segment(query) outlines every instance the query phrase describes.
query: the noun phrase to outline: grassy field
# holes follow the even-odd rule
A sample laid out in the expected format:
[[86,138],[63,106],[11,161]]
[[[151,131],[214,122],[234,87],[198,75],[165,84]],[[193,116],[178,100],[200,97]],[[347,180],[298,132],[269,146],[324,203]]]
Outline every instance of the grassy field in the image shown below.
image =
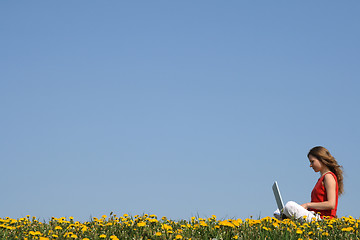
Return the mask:
[[119,217],[111,213],[109,217],[104,215],[100,218],[94,218],[90,221],[86,222],[75,221],[72,217],[68,218],[53,218],[46,222],[39,221],[36,217],[27,217],[18,219],[4,218],[0,218],[0,239],[20,239],[24,240],[37,239],[43,240],[54,239],[80,239],[85,240],[94,239],[107,239],[111,240],[124,239],[209,239],[215,240],[226,239],[339,239],[359,239],[359,226],[360,220],[349,217],[345,217],[334,219],[326,219],[323,221],[313,221],[310,223],[303,223],[286,219],[282,221],[273,218],[267,217],[260,219],[234,219],[218,220],[215,215],[210,218],[197,218],[193,217],[188,220],[182,220],[176,221],[168,219],[165,217],[159,218],[154,215],[130,216],[126,214]]

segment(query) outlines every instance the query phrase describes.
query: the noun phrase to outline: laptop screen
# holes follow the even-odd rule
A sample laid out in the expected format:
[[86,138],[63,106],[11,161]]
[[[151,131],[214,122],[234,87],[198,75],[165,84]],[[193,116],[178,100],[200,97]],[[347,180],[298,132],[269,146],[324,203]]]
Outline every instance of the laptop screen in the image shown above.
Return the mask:
[[275,181],[272,187],[273,191],[276,201],[278,208],[281,211],[284,207],[284,206],[280,192],[277,182],[278,181]]

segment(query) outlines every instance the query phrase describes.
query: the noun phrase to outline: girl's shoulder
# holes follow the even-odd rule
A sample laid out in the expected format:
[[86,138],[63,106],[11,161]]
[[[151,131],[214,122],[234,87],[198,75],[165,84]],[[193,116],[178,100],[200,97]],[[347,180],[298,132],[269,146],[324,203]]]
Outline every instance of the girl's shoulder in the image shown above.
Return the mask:
[[333,182],[331,181],[337,182],[337,178],[335,174],[333,172],[329,172],[323,175],[323,177],[324,181],[328,181]]

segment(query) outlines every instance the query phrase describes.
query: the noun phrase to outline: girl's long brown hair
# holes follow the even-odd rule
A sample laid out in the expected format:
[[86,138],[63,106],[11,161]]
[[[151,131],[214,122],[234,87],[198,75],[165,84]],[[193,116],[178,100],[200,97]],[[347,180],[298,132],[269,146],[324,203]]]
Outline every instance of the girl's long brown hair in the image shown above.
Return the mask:
[[321,146],[317,146],[317,147],[312,148],[309,152],[307,156],[312,155],[328,167],[330,171],[334,173],[336,175],[338,183],[338,192],[339,196],[344,192],[343,183],[343,175],[342,166],[339,165],[336,160],[330,153],[327,149]]

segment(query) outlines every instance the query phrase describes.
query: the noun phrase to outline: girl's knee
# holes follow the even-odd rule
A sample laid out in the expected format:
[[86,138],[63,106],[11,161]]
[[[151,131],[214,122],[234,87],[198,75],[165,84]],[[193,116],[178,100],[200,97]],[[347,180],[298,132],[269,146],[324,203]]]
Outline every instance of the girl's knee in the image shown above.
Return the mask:
[[293,216],[294,213],[296,208],[297,208],[298,204],[297,203],[293,201],[290,201],[286,203],[284,207],[284,211],[283,209],[284,214],[288,216],[288,217]]
[[283,207],[288,209],[296,207],[298,204],[296,202],[292,201],[288,201],[285,205],[285,206]]

